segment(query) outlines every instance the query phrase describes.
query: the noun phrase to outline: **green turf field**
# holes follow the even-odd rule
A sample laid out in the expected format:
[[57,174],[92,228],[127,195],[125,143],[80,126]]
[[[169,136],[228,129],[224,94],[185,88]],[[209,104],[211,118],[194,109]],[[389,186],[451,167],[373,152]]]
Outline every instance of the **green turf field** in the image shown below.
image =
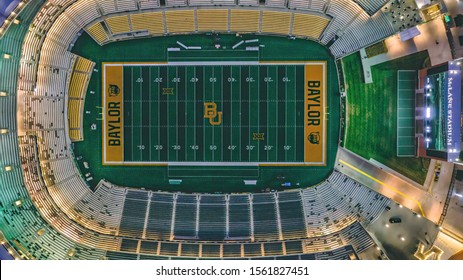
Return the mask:
[[425,51],[402,58],[383,63],[372,67],[372,72],[374,83],[370,84],[363,83],[361,64],[358,52],[342,59],[344,69],[347,95],[347,124],[345,140],[345,147],[368,160],[372,158],[380,162],[421,184],[425,182],[429,160],[427,159],[397,157],[397,91],[398,87],[397,80],[397,70],[415,70],[423,68],[428,58],[428,53]]
[[[264,153],[260,159],[260,147],[266,146],[261,139],[251,153],[245,153],[247,145],[242,136],[237,137],[233,129],[239,134],[237,128],[232,124],[240,121],[238,109],[246,103],[246,98],[230,99],[229,105],[222,107],[222,102],[217,102],[217,111],[222,111],[224,117],[221,125],[228,124],[231,135],[213,143],[209,137],[203,139],[202,144],[206,148],[200,156],[209,163],[218,163],[214,166],[200,164],[199,159],[194,166],[184,166],[104,165],[102,157],[103,144],[102,87],[102,64],[108,62],[140,63],[153,62],[172,62],[185,61],[184,57],[175,59],[166,52],[167,48],[176,46],[178,39],[187,45],[199,46],[214,53],[203,61],[215,60],[225,62],[230,60],[220,60],[220,51],[215,50],[213,37],[204,34],[160,37],[117,42],[102,46],[97,45],[85,32],[76,42],[73,52],[96,62],[96,71],[92,76],[88,89],[84,112],[84,141],[73,143],[77,163],[84,174],[91,173],[93,180],[88,183],[93,187],[101,179],[105,179],[115,184],[133,187],[140,187],[157,190],[192,192],[251,192],[269,189],[283,189],[282,183],[291,181],[292,187],[298,187],[314,185],[325,179],[332,170],[337,150],[339,136],[339,94],[335,64],[326,48],[315,42],[304,40],[290,40],[280,37],[245,35],[241,38],[231,35],[220,35],[222,45],[230,47],[224,52],[231,58],[230,48],[238,41],[258,38],[261,45],[265,45],[252,60],[247,58],[239,61],[253,62],[274,61],[285,61],[285,72],[290,73],[297,63],[303,61],[327,61],[326,69],[327,81],[326,115],[327,119],[326,132],[326,166],[256,166],[255,162],[268,162],[272,159],[285,162],[298,161],[300,156],[298,152],[291,156],[285,148]],[[296,115],[292,120],[285,112],[293,107],[296,99],[289,99],[282,102],[270,101],[278,99],[268,99],[258,105],[259,119],[267,107],[280,112],[278,117],[267,112],[265,130],[274,128],[295,133],[296,128],[280,127],[277,119],[299,122]],[[163,148],[172,142],[177,133],[174,128],[180,120],[179,112],[171,109],[181,104],[176,101],[167,106],[161,106],[163,110],[169,111],[169,120],[165,119],[147,118],[151,123],[147,125],[154,131],[161,121],[175,133],[163,136]],[[230,70],[231,74],[250,70],[254,73],[263,73],[254,66],[243,66],[244,64],[218,70],[216,66],[202,66],[204,76],[207,72],[212,79],[211,71],[221,83],[228,84],[228,75],[225,83],[223,72],[221,76],[215,73]],[[180,160],[194,157],[195,151],[167,153],[157,150],[152,142],[150,149],[151,160]],[[137,105],[132,114],[139,114],[133,120],[143,124],[140,117],[145,111],[153,113],[153,104],[160,105],[159,100],[150,102],[141,102],[137,99]],[[295,141],[291,136],[269,131],[274,136],[264,137],[265,141],[284,142],[283,138],[288,136],[288,141]],[[248,108],[250,124],[260,125],[264,120],[255,120],[256,109]],[[273,77],[281,78],[278,73],[270,73],[275,83],[267,88],[277,87],[271,94],[276,95],[283,83],[277,83]],[[237,76],[234,83],[239,83],[240,87],[252,87],[268,83],[256,80],[255,85],[248,85]],[[223,150],[226,154],[217,157],[209,150],[211,145]],[[182,183],[178,185],[169,185],[169,179],[183,179]],[[206,130],[203,123],[203,133],[217,133],[216,128],[208,127]],[[196,104],[188,105],[184,107],[190,111],[202,106]],[[242,180],[256,180],[256,185],[245,185]],[[159,67],[147,67],[149,80],[149,72],[159,71]],[[188,71],[194,71],[195,67],[183,66],[186,76]],[[211,88],[219,88],[218,82],[211,83],[205,79]],[[134,150],[135,159],[145,159],[138,149],[138,155]],[[194,122],[197,118],[185,118],[185,127],[190,122]],[[267,91],[259,91],[255,93],[267,97]],[[210,121],[202,116],[201,120],[208,126]],[[238,92],[236,87],[230,89],[230,95]],[[189,61],[197,62],[198,58],[191,55]],[[253,101],[256,105],[258,99],[249,98],[248,105]],[[184,82],[186,88],[192,77],[188,77]],[[239,94],[252,94],[244,89]],[[168,79],[175,78],[171,70]],[[231,166],[223,164],[228,158]],[[228,150],[228,146],[236,146],[234,150]],[[234,145],[233,139],[239,139],[238,144]],[[83,166],[85,161],[89,165],[88,169]],[[274,68],[269,72],[276,71],[281,67]],[[166,99],[174,97],[167,93]],[[137,108],[142,104],[142,112]],[[296,82],[289,77],[290,83]],[[228,109],[229,119],[225,116]],[[148,137],[152,141],[157,137]],[[244,52],[238,51],[234,56]],[[141,70],[133,68],[133,72]],[[188,134],[185,128],[183,134]]]
[[241,62],[239,66],[223,63],[207,63],[203,62],[190,65],[169,65],[123,64],[124,157],[124,163],[144,163],[178,162],[189,163],[200,162],[212,164],[219,162],[250,163],[304,163],[304,98],[305,64],[262,64]]

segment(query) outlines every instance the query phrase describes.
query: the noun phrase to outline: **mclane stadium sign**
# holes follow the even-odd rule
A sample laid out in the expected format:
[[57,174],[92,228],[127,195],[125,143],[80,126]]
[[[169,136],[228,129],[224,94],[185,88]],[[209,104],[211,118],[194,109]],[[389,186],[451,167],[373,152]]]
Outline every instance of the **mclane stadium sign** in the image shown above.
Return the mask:
[[461,72],[460,67],[457,63],[453,62],[449,62],[449,66],[447,82],[446,100],[445,107],[447,114],[447,136],[446,134],[447,141],[447,145],[448,160],[453,161],[459,156],[460,150],[460,131],[461,99]]

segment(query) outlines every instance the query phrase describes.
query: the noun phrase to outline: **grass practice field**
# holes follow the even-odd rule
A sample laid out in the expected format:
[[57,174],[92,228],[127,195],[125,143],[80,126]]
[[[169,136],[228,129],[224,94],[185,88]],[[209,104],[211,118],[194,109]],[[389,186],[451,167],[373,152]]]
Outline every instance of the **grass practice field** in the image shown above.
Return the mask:
[[[102,178],[118,185],[156,190],[191,192],[250,192],[288,188],[282,184],[290,181],[292,188],[315,185],[327,177],[333,168],[338,145],[340,96],[335,65],[326,48],[318,43],[306,40],[290,40],[286,38],[247,34],[242,36],[201,34],[157,37],[118,42],[99,46],[84,32],[76,42],[72,51],[95,62],[97,71],[92,74],[85,101],[83,126],[84,141],[73,143],[73,151],[82,173],[93,177],[87,182],[93,188]],[[326,96],[324,110],[326,138],[319,142],[325,144],[325,164],[308,164],[304,157],[313,153],[301,153],[299,141],[308,141],[304,129],[296,133],[296,126],[303,126],[308,120],[304,116],[306,108],[304,103],[295,106],[295,100],[304,100],[305,82],[297,82],[297,69],[307,62],[326,61]],[[120,81],[132,79],[135,94],[125,95],[124,89],[132,83],[120,84],[120,97],[128,101],[121,117],[123,125],[119,135],[125,135],[123,146],[134,148],[133,154],[124,154],[113,164],[105,163],[102,154],[105,147],[105,107],[103,94],[107,88],[103,81],[103,65],[108,63],[129,64],[141,64],[145,66],[124,66],[127,77],[122,72]],[[217,114],[222,111],[222,121],[220,125],[211,125],[209,118],[204,118],[204,101],[214,102],[217,106]],[[259,39],[260,52],[248,52],[230,49],[237,41]],[[177,41],[194,46],[202,46],[203,51],[167,52],[167,48],[177,46]],[[213,94],[209,100],[191,97],[191,92],[200,87],[208,88],[204,93]],[[297,94],[298,98],[286,98],[279,103],[280,97],[273,99],[278,93],[286,95]],[[263,136],[265,140],[252,140],[255,125],[259,128],[257,139]],[[136,131],[128,134],[122,130],[140,124]],[[283,120],[295,123],[295,127],[282,127]],[[164,88],[175,88],[174,94],[162,94]],[[225,49],[216,50],[217,35]],[[253,75],[254,82],[246,82],[245,72]],[[166,63],[176,71],[161,72]],[[277,66],[264,66],[264,61],[282,63]],[[155,78],[162,78],[164,84],[156,88]],[[289,85],[303,90],[278,90]],[[227,91],[229,73],[235,80]],[[182,179],[181,184],[175,185],[170,182],[175,179]],[[178,145],[172,144],[178,137],[184,141]],[[256,183],[248,186],[242,180],[250,180]],[[265,145],[278,147],[266,152]],[[143,78],[142,82],[133,82],[134,77]],[[251,152],[246,150],[247,145],[255,146]],[[248,103],[248,118],[243,114]],[[249,137],[242,137],[248,127]],[[286,71],[286,75],[278,74],[279,69]],[[140,154],[139,144],[146,145]],[[287,113],[295,107],[298,112]],[[147,83],[151,72],[152,83]],[[265,79],[269,74],[273,82]],[[135,105],[127,111],[128,104]],[[183,119],[183,109],[188,115]],[[209,78],[217,78],[212,84]],[[174,78],[181,78],[176,82],[172,82]],[[145,65],[154,62],[159,65]],[[184,75],[177,76],[177,70]],[[282,82],[285,76],[289,81]],[[277,129],[285,131],[282,135]],[[174,126],[181,129],[178,133]],[[236,60],[240,64],[232,65]],[[161,111],[167,113],[158,116]],[[222,129],[226,137],[221,136]],[[217,116],[212,121],[219,121]],[[143,94],[138,93],[141,87]],[[154,113],[154,117],[146,117]]]
[[106,119],[104,159],[107,164],[168,164],[197,165],[198,161],[204,165],[227,164],[240,165],[252,163],[325,165],[325,85],[326,69],[325,62],[279,63],[235,62],[231,65],[224,62],[195,62],[168,64],[104,64],[105,89]]
[[361,62],[358,52],[342,59],[344,69],[348,104],[347,113],[347,128],[344,144],[346,148],[368,160],[371,158],[382,163],[422,185],[425,180],[430,160],[411,157],[397,157],[397,112],[398,108],[397,95],[398,84],[397,75],[397,70],[415,70],[423,68],[428,58],[428,53],[424,51],[402,58],[386,62],[372,67],[372,73],[374,81],[372,84],[364,84],[362,76]]

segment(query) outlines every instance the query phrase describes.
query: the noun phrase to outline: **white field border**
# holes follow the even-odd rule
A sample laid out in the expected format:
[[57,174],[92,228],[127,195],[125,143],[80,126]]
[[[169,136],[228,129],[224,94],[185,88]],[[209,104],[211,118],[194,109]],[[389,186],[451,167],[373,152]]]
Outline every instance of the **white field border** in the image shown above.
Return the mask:
[[[103,102],[102,106],[103,112],[103,160],[102,165],[108,165],[137,166],[320,166],[326,164],[326,156],[327,152],[326,147],[327,137],[326,139],[327,130],[326,126],[327,94],[327,61],[241,61],[215,61],[211,62],[163,62],[133,63],[103,62],[103,79],[102,83],[103,87]],[[155,162],[151,161],[147,162],[137,161],[138,162],[116,161],[106,161],[106,86],[106,67],[109,66],[192,66],[200,66],[202,65],[226,66],[231,65],[322,65],[323,69],[323,120],[324,124],[323,129],[323,140],[322,147],[323,151],[322,162],[202,162]]]

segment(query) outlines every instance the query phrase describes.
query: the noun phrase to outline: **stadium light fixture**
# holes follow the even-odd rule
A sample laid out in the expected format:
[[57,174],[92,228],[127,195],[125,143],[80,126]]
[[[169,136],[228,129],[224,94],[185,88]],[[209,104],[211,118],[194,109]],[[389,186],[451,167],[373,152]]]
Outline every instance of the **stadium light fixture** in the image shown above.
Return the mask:
[[463,198],[463,195],[462,195],[458,193],[456,193],[455,196],[462,198]]
[[431,109],[432,108],[428,107],[426,109],[426,117],[428,120],[431,116]]
[[418,216],[416,217],[421,218],[421,215],[419,214],[416,215]]
[[405,241],[405,239],[402,235],[402,237],[400,237],[401,241]]
[[389,228],[390,225],[389,224],[385,224],[385,227],[388,228]]
[[76,252],[74,248],[73,250],[72,248],[68,250],[67,254],[69,257],[73,257],[74,256]]

